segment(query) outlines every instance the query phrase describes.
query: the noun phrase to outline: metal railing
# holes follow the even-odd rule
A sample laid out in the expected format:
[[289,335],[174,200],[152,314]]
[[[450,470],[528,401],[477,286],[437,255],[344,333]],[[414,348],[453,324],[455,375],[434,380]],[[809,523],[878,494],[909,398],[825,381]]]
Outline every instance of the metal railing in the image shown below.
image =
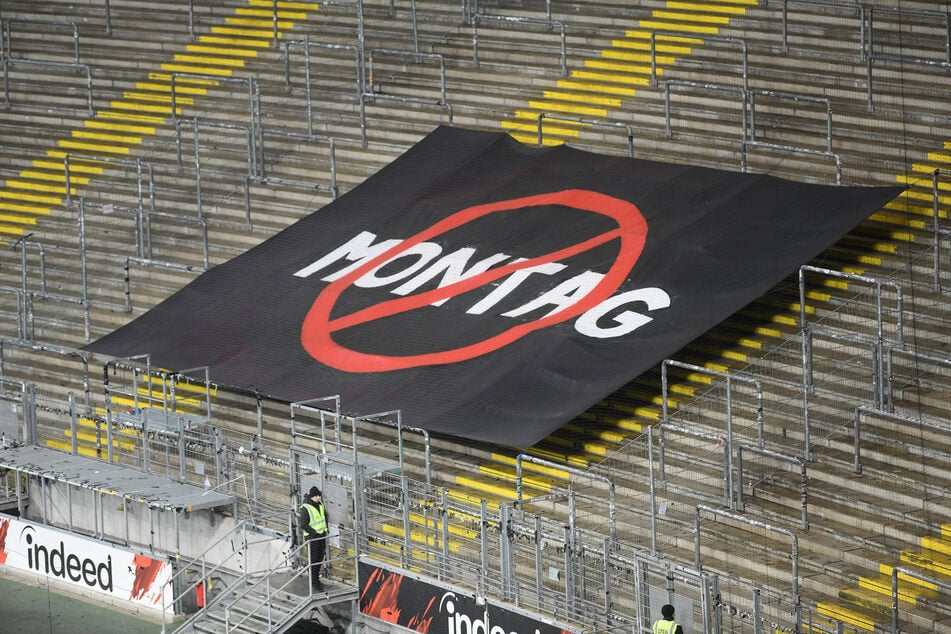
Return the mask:
[[627,151],[628,157],[633,158],[633,126],[629,124],[625,124],[620,122],[596,120],[578,117],[572,117],[550,113],[540,113],[537,118],[537,143],[538,147],[543,147],[543,120],[552,120],[573,122],[596,127],[603,127],[620,128],[626,130],[627,140]]
[[[826,152],[831,156],[833,152],[832,108],[831,99],[824,97],[820,97],[775,91],[757,89],[749,91],[750,125],[749,141],[757,143],[756,112],[756,95],[801,103],[815,103],[824,105],[826,114]],[[841,161],[836,161],[839,166],[838,170],[837,185],[841,179]]]
[[740,133],[741,147],[746,145],[748,132],[747,117],[748,91],[743,88],[707,83],[677,80],[664,80],[664,89],[665,135],[669,138],[673,138],[673,133],[671,121],[671,86],[727,93],[740,96],[740,110],[741,116]]
[[[93,97],[92,76],[90,68],[87,64],[48,61],[20,58],[16,59],[6,58],[2,60],[4,96],[3,107],[8,109],[12,107],[10,96],[10,67],[20,65],[24,66],[41,67],[52,69],[66,69],[76,71],[80,71],[86,75],[87,111],[90,117],[95,115]],[[48,108],[48,103],[43,106]]]
[[866,22],[865,15],[865,5],[855,2],[853,3],[837,2],[833,0],[826,1],[820,0],[783,0],[782,9],[782,37],[783,53],[789,52],[788,39],[788,8],[789,4],[798,4],[809,7],[816,6],[824,7],[849,12],[858,12],[859,20],[860,35],[859,40],[860,56],[863,61],[866,57],[865,40],[866,42],[865,29]]
[[747,170],[747,156],[749,148],[757,148],[785,152],[825,157],[832,159],[835,164],[835,185],[841,185],[842,173],[842,164],[840,156],[836,153],[828,151],[821,151],[803,147],[775,144],[760,142],[756,141],[744,140],[741,145],[741,171],[745,173]]
[[651,72],[651,86],[658,86],[657,74],[656,43],[657,38],[680,41],[697,42],[705,43],[710,42],[739,46],[742,57],[742,88],[745,94],[749,92],[748,48],[745,40],[737,38],[706,35],[693,33],[663,30],[651,31],[650,38]]
[[365,75],[363,49],[357,46],[311,42],[307,37],[303,40],[285,42],[284,60],[285,64],[285,87],[287,92],[291,92],[291,51],[294,47],[301,46],[304,50],[304,61],[303,66],[305,89],[305,105],[307,125],[307,133],[312,136],[314,127],[313,122],[313,103],[311,73],[311,48],[318,48],[324,50],[339,50],[350,51],[354,54],[356,74],[355,80],[355,91],[356,103],[360,102],[365,91]]
[[477,13],[471,16],[472,34],[473,63],[478,67],[480,63],[478,54],[479,44],[478,30],[481,21],[490,21],[502,25],[513,25],[517,27],[526,25],[543,27],[549,30],[557,29],[560,35],[560,63],[562,76],[568,77],[566,34],[566,27],[564,23],[550,18],[546,19],[512,16],[481,14]]
[[51,27],[50,31],[54,33],[57,29],[64,28],[71,28],[73,35],[73,62],[79,64],[80,58],[79,29],[75,22],[64,22],[56,21],[14,18],[5,20],[0,19],[0,59],[8,58],[12,58],[12,25],[19,24],[38,26],[46,26]]

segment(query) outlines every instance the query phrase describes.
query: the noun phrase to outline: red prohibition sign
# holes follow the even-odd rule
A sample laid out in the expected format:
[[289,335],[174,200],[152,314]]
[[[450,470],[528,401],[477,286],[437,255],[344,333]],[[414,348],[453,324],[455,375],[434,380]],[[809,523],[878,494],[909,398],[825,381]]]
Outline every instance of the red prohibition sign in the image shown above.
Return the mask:
[[[430,365],[449,364],[471,359],[499,349],[537,330],[566,321],[583,313],[610,297],[622,284],[638,259],[646,242],[647,224],[637,207],[632,203],[600,193],[586,190],[564,190],[474,206],[458,211],[370,260],[345,276],[329,284],[317,297],[302,325],[301,343],[312,357],[329,366],[348,372],[378,372]],[[388,356],[359,352],[338,344],[331,338],[334,332],[419,308],[468,292],[521,270],[569,257],[614,240],[620,240],[617,258],[608,272],[591,291],[579,301],[563,310],[531,322],[520,323],[485,340],[449,350],[406,356]],[[330,318],[331,311],[343,292],[364,275],[417,244],[432,239],[479,218],[498,212],[544,205],[559,205],[608,216],[617,223],[617,227],[579,243],[523,261],[498,267],[437,289],[388,300],[334,319]]]

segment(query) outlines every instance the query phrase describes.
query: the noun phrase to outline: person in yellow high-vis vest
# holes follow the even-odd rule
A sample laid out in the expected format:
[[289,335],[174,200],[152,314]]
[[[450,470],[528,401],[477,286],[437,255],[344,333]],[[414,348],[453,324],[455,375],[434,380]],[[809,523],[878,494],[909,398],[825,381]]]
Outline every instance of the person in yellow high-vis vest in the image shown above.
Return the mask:
[[661,607],[662,618],[655,621],[652,628],[653,634],[684,634],[682,628],[674,619],[675,608],[671,605],[667,604]]
[[328,532],[328,523],[326,509],[323,503],[320,489],[316,486],[310,488],[307,498],[301,506],[298,521],[303,537],[307,541],[310,561],[311,590],[323,590],[323,585],[320,580],[320,573],[326,550],[326,543]]

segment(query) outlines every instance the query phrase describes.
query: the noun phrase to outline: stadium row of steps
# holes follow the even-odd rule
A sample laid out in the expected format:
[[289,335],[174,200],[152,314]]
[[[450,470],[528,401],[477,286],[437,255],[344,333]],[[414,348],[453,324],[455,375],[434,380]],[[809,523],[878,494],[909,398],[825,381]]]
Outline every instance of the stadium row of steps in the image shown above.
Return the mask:
[[473,490],[477,490],[479,489],[475,489]]

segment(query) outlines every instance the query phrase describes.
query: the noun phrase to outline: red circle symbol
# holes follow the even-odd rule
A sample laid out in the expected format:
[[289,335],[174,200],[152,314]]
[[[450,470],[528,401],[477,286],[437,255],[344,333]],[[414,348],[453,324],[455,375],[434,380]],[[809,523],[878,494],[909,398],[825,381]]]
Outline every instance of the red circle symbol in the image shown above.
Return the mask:
[[[329,284],[317,297],[302,325],[301,343],[312,357],[329,366],[348,372],[376,372],[459,362],[477,357],[499,349],[537,330],[564,322],[585,312],[611,296],[622,284],[638,259],[646,242],[647,224],[637,207],[630,202],[589,190],[565,190],[473,206],[457,212],[368,261],[345,276]],[[579,301],[564,309],[531,322],[521,323],[482,341],[449,350],[406,356],[389,356],[359,352],[340,345],[333,340],[332,333],[381,318],[411,311],[473,290],[520,270],[563,259],[602,245],[619,238],[618,255],[610,269],[593,289]],[[432,239],[477,219],[498,212],[544,205],[558,205],[599,214],[614,219],[617,227],[576,244],[520,262],[504,265],[439,288],[393,299],[332,319],[331,311],[343,292],[364,275],[416,245]]]

